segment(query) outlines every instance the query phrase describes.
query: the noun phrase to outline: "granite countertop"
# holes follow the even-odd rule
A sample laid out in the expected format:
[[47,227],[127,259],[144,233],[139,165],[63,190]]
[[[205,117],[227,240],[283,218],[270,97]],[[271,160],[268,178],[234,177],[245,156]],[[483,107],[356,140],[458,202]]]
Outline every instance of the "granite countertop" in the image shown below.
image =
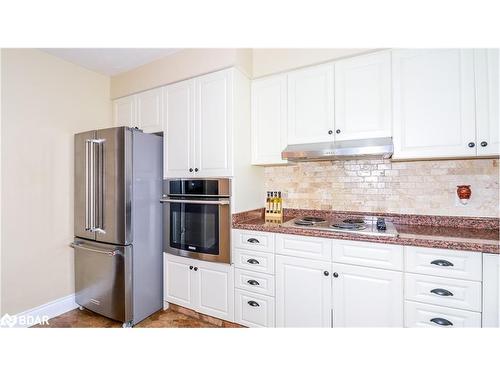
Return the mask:
[[289,209],[284,211],[284,222],[303,216],[316,216],[331,219],[341,219],[365,216],[374,216],[383,217],[393,222],[399,233],[399,237],[379,237],[354,233],[335,232],[305,228],[284,227],[282,224],[266,223],[263,216],[263,209],[233,214],[233,228],[238,229],[272,232],[339,239],[417,246],[500,254],[499,227],[499,219],[491,218],[477,218],[413,215],[373,213],[338,212],[315,210],[301,210]]

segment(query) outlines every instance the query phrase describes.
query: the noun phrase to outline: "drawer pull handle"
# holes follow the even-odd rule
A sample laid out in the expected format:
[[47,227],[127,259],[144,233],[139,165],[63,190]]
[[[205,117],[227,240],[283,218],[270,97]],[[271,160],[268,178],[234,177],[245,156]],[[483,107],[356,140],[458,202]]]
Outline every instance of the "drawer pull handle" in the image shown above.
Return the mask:
[[446,260],[438,259],[433,261],[432,260],[431,264],[439,266],[448,267],[452,267],[454,266],[453,263],[450,262]]
[[441,296],[453,296],[453,293],[445,289],[438,288],[430,291],[432,293]]
[[250,300],[252,301],[248,301],[248,304],[253,307],[258,307],[260,306],[257,302]]
[[257,243],[261,243],[260,242],[258,239],[254,238],[249,238],[248,237],[247,242],[254,244]]
[[431,321],[431,322],[441,326],[452,326],[453,324],[453,323],[446,319],[442,318],[434,318],[429,320]]
[[247,262],[247,263],[255,265],[255,264],[259,264],[259,260],[258,262],[256,259],[250,258],[252,259],[248,259]]
[[252,280],[248,280],[247,283],[251,285],[256,286],[260,285],[258,281],[251,279]]

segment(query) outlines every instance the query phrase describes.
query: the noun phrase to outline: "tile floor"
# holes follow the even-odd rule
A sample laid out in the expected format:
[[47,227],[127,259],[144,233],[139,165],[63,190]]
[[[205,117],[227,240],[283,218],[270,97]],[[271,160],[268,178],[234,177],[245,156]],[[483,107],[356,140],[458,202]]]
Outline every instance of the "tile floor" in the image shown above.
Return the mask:
[[[137,328],[209,328],[232,327],[240,327],[235,324],[199,314],[190,310],[174,306],[167,310],[162,310],[157,312],[136,325]],[[49,325],[39,326],[33,328],[118,328],[122,326],[122,323],[104,317],[87,310],[82,310],[76,309],[49,320]]]

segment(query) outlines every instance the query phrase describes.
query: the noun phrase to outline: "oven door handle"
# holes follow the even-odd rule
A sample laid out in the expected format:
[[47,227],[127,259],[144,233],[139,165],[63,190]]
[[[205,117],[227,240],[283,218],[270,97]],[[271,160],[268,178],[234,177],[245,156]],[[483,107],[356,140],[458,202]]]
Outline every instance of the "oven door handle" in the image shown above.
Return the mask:
[[231,204],[229,200],[212,201],[206,200],[190,200],[170,199],[160,199],[161,204],[162,203],[179,203],[198,204],[219,205],[227,205]]

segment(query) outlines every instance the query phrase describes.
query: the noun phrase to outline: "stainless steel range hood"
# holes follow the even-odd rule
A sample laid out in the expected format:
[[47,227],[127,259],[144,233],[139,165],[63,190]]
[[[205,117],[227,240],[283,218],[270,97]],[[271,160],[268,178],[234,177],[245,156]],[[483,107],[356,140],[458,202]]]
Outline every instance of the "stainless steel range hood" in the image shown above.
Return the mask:
[[392,138],[379,138],[341,141],[317,143],[293,145],[288,145],[282,153],[282,158],[291,161],[324,160],[328,160],[374,158],[386,159],[391,157],[393,153],[393,145]]

